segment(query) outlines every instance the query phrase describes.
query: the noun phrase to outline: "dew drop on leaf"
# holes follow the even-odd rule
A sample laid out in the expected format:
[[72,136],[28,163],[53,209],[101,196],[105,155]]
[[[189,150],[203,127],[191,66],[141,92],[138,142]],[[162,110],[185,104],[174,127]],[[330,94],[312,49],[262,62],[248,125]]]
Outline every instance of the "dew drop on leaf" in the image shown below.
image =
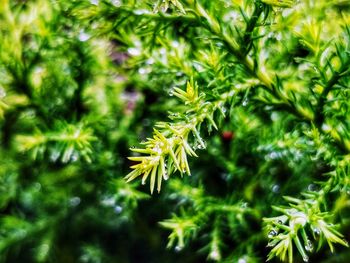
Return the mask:
[[175,247],[175,252],[179,252],[184,248],[182,246],[178,245]]
[[268,238],[272,238],[276,236],[277,235],[277,231],[275,230],[271,230],[268,234]]
[[303,255],[303,260],[304,262],[308,262],[309,260],[309,258],[306,254],[304,257]]
[[60,152],[58,151],[52,151],[52,153],[50,155],[50,159],[52,162],[56,162],[60,156]]
[[116,214],[120,214],[122,212],[123,208],[121,206],[117,205],[114,207],[114,210]]
[[244,258],[240,258],[238,261],[238,263],[247,263],[246,259]]
[[274,193],[278,193],[280,190],[280,186],[277,184],[276,184],[272,186],[272,192]]
[[212,251],[209,255],[209,258],[213,260],[213,261],[217,261],[220,260],[220,253],[216,250]]
[[78,37],[81,42],[84,42],[90,39],[90,35],[85,32],[82,31],[82,33],[81,31]]
[[169,179],[169,176],[166,172],[163,176],[163,177],[165,181]]
[[79,205],[81,201],[82,200],[78,197],[74,197],[70,199],[69,202],[70,206],[74,207]]
[[312,252],[314,247],[313,248],[313,243],[309,240],[308,239],[305,245],[305,250],[309,252]]
[[318,228],[314,228],[313,230],[314,234],[319,235],[320,235],[320,229]]
[[119,0],[113,0],[111,1],[114,6],[118,7],[122,5],[121,1]]

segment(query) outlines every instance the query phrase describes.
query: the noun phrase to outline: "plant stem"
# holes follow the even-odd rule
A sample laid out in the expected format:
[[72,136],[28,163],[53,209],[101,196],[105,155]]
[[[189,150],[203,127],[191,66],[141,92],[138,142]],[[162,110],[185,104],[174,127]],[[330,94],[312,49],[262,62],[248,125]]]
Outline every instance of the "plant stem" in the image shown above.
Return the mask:
[[[198,16],[205,19],[205,22],[202,21],[202,25],[210,32],[220,39],[232,55],[236,57],[240,64],[244,66],[247,71],[252,77],[257,78],[271,95],[283,102],[288,111],[289,111],[296,116],[311,124],[315,121],[315,118],[298,109],[293,103],[280,92],[278,91],[277,86],[265,70],[263,70],[256,67],[252,58],[244,53],[244,48],[233,39],[223,32],[215,19],[209,15],[201,5],[196,1],[196,12]],[[322,110],[326,100],[326,98],[331,89],[341,77],[343,72],[347,70],[346,65],[341,72],[333,76],[326,86],[322,94],[317,108],[318,110],[318,117],[319,121],[315,123],[317,127],[324,135],[325,133],[322,129],[322,125],[323,119]],[[249,21],[247,26],[245,35],[251,33],[259,18],[262,12],[260,8],[256,6],[253,16]],[[344,143],[333,137],[336,146],[343,152],[350,152]]]
[[330,79],[326,84],[320,96],[318,103],[316,107],[316,113],[315,122],[318,126],[322,126],[323,122],[324,124],[325,116],[323,110],[324,112],[324,106],[327,101],[327,97],[329,93],[332,89],[338,82],[342,76],[342,74],[348,70],[350,62],[350,60],[343,64],[343,65],[339,71],[334,73],[332,77]]

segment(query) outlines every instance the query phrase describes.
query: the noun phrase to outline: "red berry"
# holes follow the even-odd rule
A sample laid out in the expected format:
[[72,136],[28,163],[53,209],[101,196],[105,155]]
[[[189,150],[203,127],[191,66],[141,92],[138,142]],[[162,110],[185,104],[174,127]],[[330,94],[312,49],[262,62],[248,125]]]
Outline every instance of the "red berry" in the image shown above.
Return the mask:
[[221,137],[224,142],[228,142],[232,140],[233,138],[234,140],[234,133],[231,131],[223,131],[221,135]]

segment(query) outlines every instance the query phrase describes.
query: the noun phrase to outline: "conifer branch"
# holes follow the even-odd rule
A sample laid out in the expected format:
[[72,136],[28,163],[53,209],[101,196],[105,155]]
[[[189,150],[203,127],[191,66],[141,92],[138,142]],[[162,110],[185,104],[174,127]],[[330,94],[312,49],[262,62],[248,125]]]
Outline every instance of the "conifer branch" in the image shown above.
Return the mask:
[[325,118],[324,111],[324,107],[327,101],[327,97],[328,95],[334,87],[344,75],[346,73],[349,71],[350,61],[350,56],[349,58],[346,62],[342,64],[342,66],[339,71],[335,72],[332,76],[330,80],[326,83],[321,94],[320,95],[316,108],[315,113],[316,111],[315,122],[316,124],[321,127],[324,122]]
[[[153,138],[148,138],[144,144],[146,148],[131,148],[132,151],[137,153],[146,154],[145,156],[137,156],[129,157],[130,160],[138,163],[130,167],[134,170],[126,176],[127,182],[131,181],[142,175],[142,183],[144,184],[150,175],[150,190],[152,194],[157,181],[157,191],[159,192],[161,188],[162,180],[167,180],[172,173],[178,171],[182,174],[192,175],[188,164],[187,155],[197,157],[194,149],[204,149],[206,146],[200,134],[201,125],[206,121],[208,125],[218,129],[213,118],[214,113],[218,110],[223,114],[222,109],[227,100],[230,100],[236,94],[233,92],[222,94],[219,100],[215,101],[206,101],[204,96],[199,93],[197,84],[193,80],[187,83],[186,91],[179,88],[175,88],[170,95],[175,96],[184,102],[189,108],[186,112],[184,118],[176,118],[174,123],[161,122],[156,124],[154,132]],[[191,134],[193,138],[195,147],[189,142]]]

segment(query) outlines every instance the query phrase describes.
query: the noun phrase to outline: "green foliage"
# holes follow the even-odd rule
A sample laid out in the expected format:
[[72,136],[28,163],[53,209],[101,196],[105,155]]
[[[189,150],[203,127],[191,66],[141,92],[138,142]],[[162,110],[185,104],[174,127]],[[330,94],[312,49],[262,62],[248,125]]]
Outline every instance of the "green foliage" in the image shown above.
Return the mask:
[[[127,111],[126,99],[121,98],[124,91],[124,84],[123,80],[115,81],[118,76],[106,50],[111,48],[111,44],[105,39],[92,37],[85,26],[85,22],[77,20],[68,14],[67,6],[74,6],[67,1],[62,2],[41,0],[33,1],[11,1],[1,0],[0,5],[0,65],[1,113],[0,210],[0,262],[109,262],[117,252],[108,252],[103,243],[109,234],[126,225],[137,206],[137,201],[149,198],[133,186],[126,184],[122,177],[125,173],[124,164],[118,160],[122,159],[120,149],[125,148],[126,141],[134,141],[135,135],[124,132],[133,126],[134,112],[122,113]],[[103,215],[104,221],[99,218]]]
[[[130,181],[142,175],[143,184],[151,173],[151,194],[157,178],[158,192],[163,179],[167,179],[175,171],[191,174],[187,158],[198,155],[193,150],[207,147],[204,138],[205,130],[218,129],[217,122],[221,123],[229,106],[229,117],[235,120],[240,115],[248,120],[245,112],[256,114],[256,118],[263,118],[262,109],[271,114],[271,125],[281,129],[275,136],[266,136],[264,144],[259,139],[250,146],[251,151],[268,151],[270,159],[279,159],[291,166],[302,166],[291,175],[297,178],[306,166],[321,163],[329,169],[337,169],[336,160],[349,151],[349,121],[347,93],[349,81],[349,35],[346,10],[340,10],[338,2],[290,1],[183,1],[180,8],[177,2],[171,12],[169,2],[163,2],[162,9],[156,4],[156,14],[147,11],[147,5],[127,3],[116,10],[119,14],[118,26],[130,34],[135,33],[135,39],[139,38],[141,52],[133,54],[141,73],[148,72],[144,79],[151,83],[164,80],[154,75],[162,68],[165,74],[174,75],[175,81],[169,83],[169,96],[174,95],[184,103],[169,114],[170,122],[155,124],[154,137],[145,142],[145,148],[132,149],[133,153],[143,153],[129,158],[138,163],[130,167],[134,170],[125,177]],[[269,243],[272,248],[269,259],[278,256],[283,262],[288,256],[289,262],[293,262],[293,247],[297,248],[304,261],[308,261],[309,248],[305,251],[304,246],[311,246],[308,232],[319,228],[320,238],[313,237],[318,244],[318,250],[326,240],[333,252],[333,243],[347,244],[331,223],[335,216],[330,209],[326,197],[334,187],[340,188],[341,183],[332,179],[320,184],[321,190],[304,193],[307,199],[287,198],[292,204],[290,209],[274,205],[275,211],[282,212],[283,216],[264,219],[268,230],[279,232]],[[195,218],[197,214],[210,215],[209,211],[202,208],[192,215],[186,210],[161,224],[173,231],[170,237],[170,246],[178,239],[177,247],[182,247],[185,240],[198,233],[207,220]],[[253,137],[267,129],[262,122],[247,124]],[[181,76],[195,80],[197,84],[187,84],[186,90],[177,87]],[[219,245],[213,245],[218,249],[213,260],[222,261]],[[220,221],[223,212],[215,208],[213,217]],[[244,108],[251,101],[255,104],[242,111],[237,109],[241,103]],[[236,173],[237,167],[231,163],[231,172]],[[123,13],[134,14],[132,18],[123,17]],[[303,158],[309,158],[308,164],[299,162]],[[323,172],[320,168],[310,179]],[[219,206],[223,207],[229,202],[225,199]],[[253,206],[253,210],[263,211],[261,207]],[[131,22],[133,30],[126,31]],[[242,136],[250,137],[247,132],[242,132]],[[283,223],[275,222],[279,218],[283,218]],[[218,108],[222,112],[220,117],[216,112]],[[212,233],[221,232],[212,227]],[[201,123],[205,120],[207,124],[206,129]],[[204,206],[209,210],[214,204]],[[333,17],[340,17],[335,24]],[[151,66],[146,64],[152,58]],[[122,27],[127,21],[128,27]],[[192,133],[192,140],[187,136]],[[236,157],[237,162],[243,157]],[[196,209],[196,202],[191,206]],[[225,9],[219,8],[225,4]],[[206,200],[204,195],[200,200]]]
[[[274,1],[270,0],[159,0],[155,1],[113,0],[53,1],[49,0],[17,1],[0,0],[0,157],[0,262],[201,262],[208,261],[245,263],[270,261],[297,262],[345,262],[348,258],[350,191],[350,116],[349,112],[350,58],[350,6],[347,1],[337,0]],[[159,194],[151,196],[145,193],[145,183],[153,194],[155,187]],[[169,234],[167,247],[176,251],[165,251],[166,238],[162,233]]]

